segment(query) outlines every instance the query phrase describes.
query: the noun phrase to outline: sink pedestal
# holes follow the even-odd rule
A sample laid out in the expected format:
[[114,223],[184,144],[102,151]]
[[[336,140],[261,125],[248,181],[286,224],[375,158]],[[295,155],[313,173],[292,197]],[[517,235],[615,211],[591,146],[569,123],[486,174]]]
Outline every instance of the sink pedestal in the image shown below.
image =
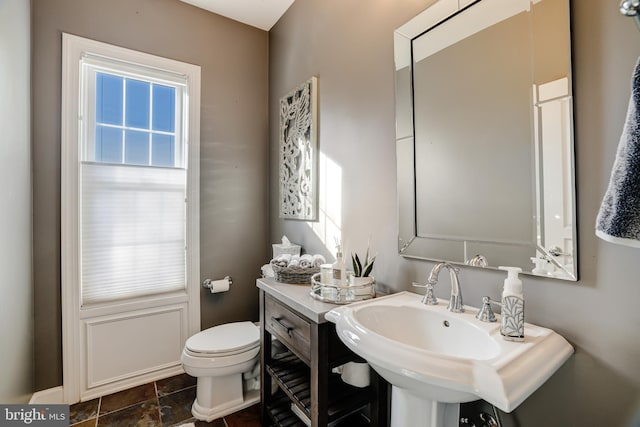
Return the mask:
[[392,385],[391,416],[391,427],[405,427],[409,426],[422,427],[457,427],[459,419],[459,404],[455,403],[444,403],[422,398],[410,393],[406,390]]

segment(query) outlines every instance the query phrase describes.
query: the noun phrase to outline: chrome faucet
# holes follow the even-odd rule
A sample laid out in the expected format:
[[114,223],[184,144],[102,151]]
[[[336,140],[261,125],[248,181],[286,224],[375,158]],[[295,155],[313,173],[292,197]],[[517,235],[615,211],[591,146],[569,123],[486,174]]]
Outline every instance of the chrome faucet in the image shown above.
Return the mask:
[[427,280],[427,284],[433,287],[438,281],[438,276],[441,269],[445,267],[449,270],[451,283],[451,294],[449,303],[447,309],[453,312],[460,313],[464,312],[464,308],[461,291],[458,278],[458,271],[460,270],[449,263],[444,262],[440,262],[433,267]]

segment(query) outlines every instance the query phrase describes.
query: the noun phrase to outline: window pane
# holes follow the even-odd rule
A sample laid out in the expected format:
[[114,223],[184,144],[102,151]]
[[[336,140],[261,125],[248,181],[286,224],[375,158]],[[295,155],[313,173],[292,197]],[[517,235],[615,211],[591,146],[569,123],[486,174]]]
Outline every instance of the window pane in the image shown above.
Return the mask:
[[157,166],[175,166],[174,155],[175,151],[174,146],[174,137],[170,135],[158,134],[152,134],[153,141],[152,146],[152,165]]
[[123,101],[123,78],[103,73],[96,73],[96,121],[99,123],[122,125]]
[[169,132],[174,132],[175,128],[175,88],[161,85],[153,85],[153,130],[157,130]]
[[99,162],[114,163],[122,163],[122,129],[108,127],[97,125],[95,135],[95,161]]
[[149,129],[150,97],[150,83],[136,80],[132,80],[126,79],[126,126],[140,128]]
[[128,130],[125,133],[125,164],[149,165],[149,132],[134,131]]

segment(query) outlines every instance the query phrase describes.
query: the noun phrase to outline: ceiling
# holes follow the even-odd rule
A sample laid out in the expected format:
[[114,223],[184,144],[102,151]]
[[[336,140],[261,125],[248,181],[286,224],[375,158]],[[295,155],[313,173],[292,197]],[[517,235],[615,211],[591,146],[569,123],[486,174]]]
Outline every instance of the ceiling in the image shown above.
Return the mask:
[[295,0],[180,0],[209,11],[263,30],[268,31],[288,9]]

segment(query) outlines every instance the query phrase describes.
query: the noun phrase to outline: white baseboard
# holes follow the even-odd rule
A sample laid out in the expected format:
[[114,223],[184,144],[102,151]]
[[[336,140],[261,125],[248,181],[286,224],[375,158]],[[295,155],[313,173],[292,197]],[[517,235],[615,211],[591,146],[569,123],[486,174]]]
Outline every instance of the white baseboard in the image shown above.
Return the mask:
[[84,401],[114,393],[134,387],[155,381],[184,373],[182,366],[178,360],[176,365],[159,370],[137,375],[124,376],[121,378],[99,386],[84,390],[81,393],[81,397],[79,400]]
[[63,387],[61,386],[56,387],[40,391],[33,394],[28,404],[63,404],[64,400]]
[[[182,365],[163,370],[146,376],[142,376],[132,380],[132,382],[124,382],[117,385],[110,385],[88,394],[83,400],[86,400],[119,391],[139,385],[176,375],[184,373]],[[36,392],[30,397],[29,404],[64,404],[64,391],[63,386],[56,387]]]

